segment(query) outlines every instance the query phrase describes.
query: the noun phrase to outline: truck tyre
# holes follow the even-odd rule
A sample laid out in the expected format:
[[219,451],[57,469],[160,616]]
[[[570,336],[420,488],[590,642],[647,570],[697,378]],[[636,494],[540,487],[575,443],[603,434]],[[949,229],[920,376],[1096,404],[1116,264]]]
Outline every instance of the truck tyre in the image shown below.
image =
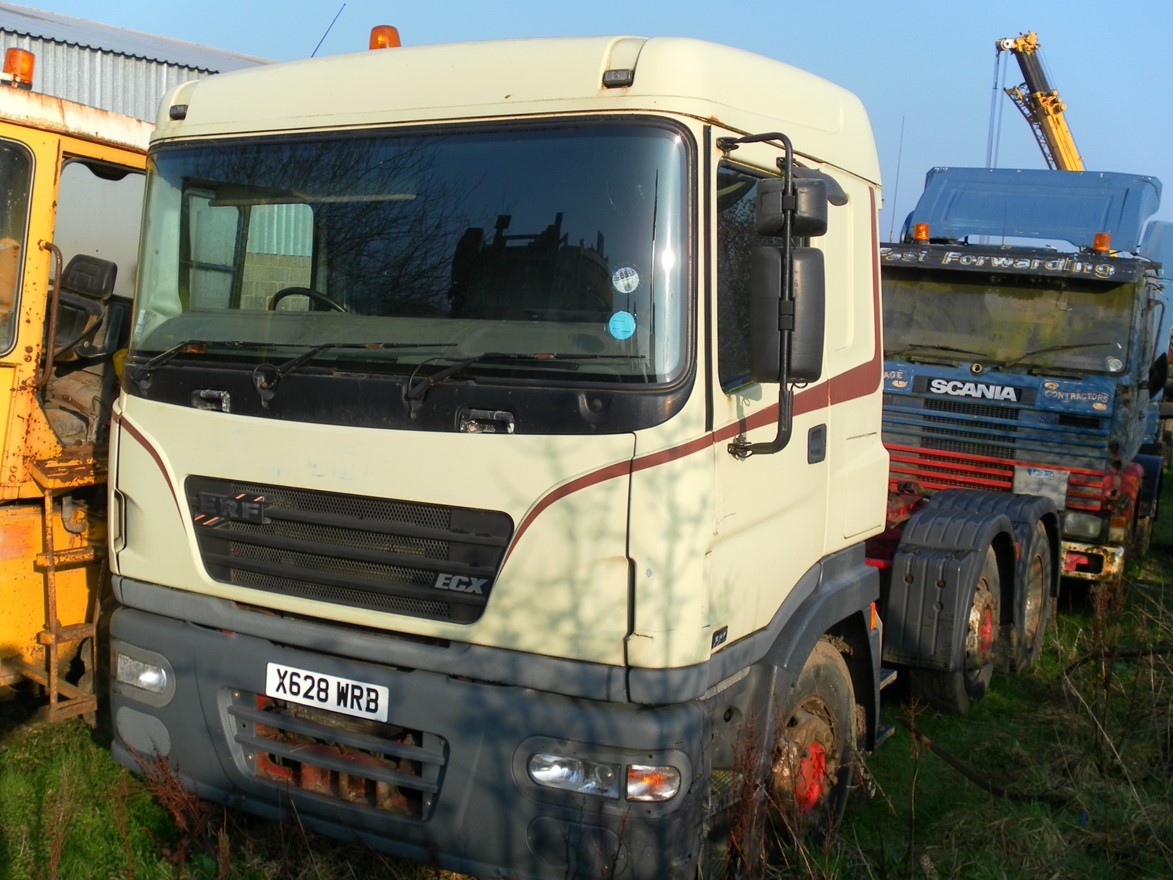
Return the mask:
[[993,673],[999,625],[1000,578],[997,557],[993,547],[988,547],[980,574],[974,587],[965,639],[956,643],[953,650],[961,655],[954,657],[954,671],[932,669],[912,668],[908,670],[910,687],[913,697],[926,701],[938,708],[958,714],[966,714],[973,704],[984,696]]
[[829,642],[821,639],[810,654],[789,697],[788,708],[783,711],[768,773],[769,818],[777,839],[802,841],[826,838],[834,833],[843,814],[854,773],[855,750],[854,691],[849,671],[840,652]]
[[1051,579],[1052,555],[1050,541],[1043,523],[1036,521],[1026,556],[1027,564],[1024,588],[1022,629],[1018,634],[1014,670],[1019,671],[1029,668],[1041,653],[1050,616],[1051,604]]

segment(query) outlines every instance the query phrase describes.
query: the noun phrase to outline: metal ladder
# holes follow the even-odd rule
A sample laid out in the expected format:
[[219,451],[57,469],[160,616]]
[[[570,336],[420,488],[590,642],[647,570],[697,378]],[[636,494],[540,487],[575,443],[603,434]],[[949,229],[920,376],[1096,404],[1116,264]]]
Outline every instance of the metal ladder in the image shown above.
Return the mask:
[[44,669],[18,658],[10,662],[24,677],[43,686],[48,694],[48,704],[38,712],[39,719],[52,722],[97,711],[97,697],[92,688],[88,691],[63,679],[60,674],[60,660],[64,646],[89,641],[87,667],[93,673],[97,663],[96,624],[101,593],[100,582],[85,621],[63,624],[58,617],[57,574],[60,569],[93,563],[102,551],[92,546],[56,550],[54,534],[54,518],[59,509],[55,502],[59,490],[94,485],[99,467],[92,458],[82,457],[34,461],[29,468],[42,492],[43,503],[42,524],[43,552],[36,557],[36,565],[44,571],[45,626],[37,635],[37,641],[44,649],[45,661]]

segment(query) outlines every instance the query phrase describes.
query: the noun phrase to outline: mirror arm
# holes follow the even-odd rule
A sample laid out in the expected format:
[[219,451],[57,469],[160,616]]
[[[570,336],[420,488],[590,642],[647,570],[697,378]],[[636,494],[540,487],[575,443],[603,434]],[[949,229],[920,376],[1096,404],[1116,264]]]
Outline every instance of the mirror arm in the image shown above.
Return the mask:
[[[785,252],[783,262],[782,295],[779,305],[779,329],[783,331],[779,347],[779,396],[776,438],[769,442],[750,443],[743,437],[738,437],[727,446],[728,452],[740,461],[756,454],[777,454],[789,444],[792,431],[793,389],[788,387],[788,371],[791,335],[794,325],[793,243],[791,232],[793,218],[798,206],[794,180],[793,149],[790,139],[782,133],[776,133],[748,136],[726,145],[735,150],[736,144],[767,140],[781,140],[786,154],[778,159],[779,168],[783,172],[785,184],[785,214],[782,239]],[[730,139],[720,139],[717,144],[724,149],[721,143]]]

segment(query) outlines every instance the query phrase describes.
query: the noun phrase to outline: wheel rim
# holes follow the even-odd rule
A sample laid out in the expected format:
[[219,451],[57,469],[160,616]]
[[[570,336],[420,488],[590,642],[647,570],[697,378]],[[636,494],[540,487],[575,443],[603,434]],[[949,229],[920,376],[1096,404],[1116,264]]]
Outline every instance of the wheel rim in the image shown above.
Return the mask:
[[1028,577],[1028,586],[1025,602],[1023,628],[1024,640],[1027,645],[1033,645],[1039,627],[1043,605],[1043,592],[1046,588],[1046,578],[1043,569],[1043,560],[1037,555],[1030,560],[1030,569]]
[[970,611],[968,632],[966,642],[966,668],[971,672],[977,672],[991,662],[997,631],[997,602],[988,580],[982,577],[975,588],[974,600]]
[[807,752],[800,761],[797,770],[795,785],[795,797],[800,813],[807,814],[814,810],[825,789],[824,779],[826,774],[827,758],[827,750],[819,741],[811,744]]
[[798,707],[788,721],[783,743],[776,749],[772,775],[774,801],[780,812],[807,817],[826,803],[833,786],[836,769],[835,748],[836,739],[828,708],[820,700],[812,699]]

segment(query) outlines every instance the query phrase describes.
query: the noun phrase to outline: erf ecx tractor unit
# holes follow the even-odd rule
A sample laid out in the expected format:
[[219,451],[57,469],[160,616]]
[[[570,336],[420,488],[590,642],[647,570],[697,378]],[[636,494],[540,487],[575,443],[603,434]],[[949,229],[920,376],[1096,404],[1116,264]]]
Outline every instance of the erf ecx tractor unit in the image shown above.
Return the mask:
[[877,161],[868,120],[854,96],[784,64],[696,40],[621,36],[401,48],[255,69],[188,84],[169,95],[153,139],[132,337],[111,442],[113,610],[109,617],[114,754],[129,767],[162,757],[200,795],[465,873],[523,878],[690,877],[713,857],[750,858],[764,820],[829,828],[841,811],[855,752],[874,746],[880,678],[879,570],[866,559],[864,540],[884,529],[888,458],[882,444]]

